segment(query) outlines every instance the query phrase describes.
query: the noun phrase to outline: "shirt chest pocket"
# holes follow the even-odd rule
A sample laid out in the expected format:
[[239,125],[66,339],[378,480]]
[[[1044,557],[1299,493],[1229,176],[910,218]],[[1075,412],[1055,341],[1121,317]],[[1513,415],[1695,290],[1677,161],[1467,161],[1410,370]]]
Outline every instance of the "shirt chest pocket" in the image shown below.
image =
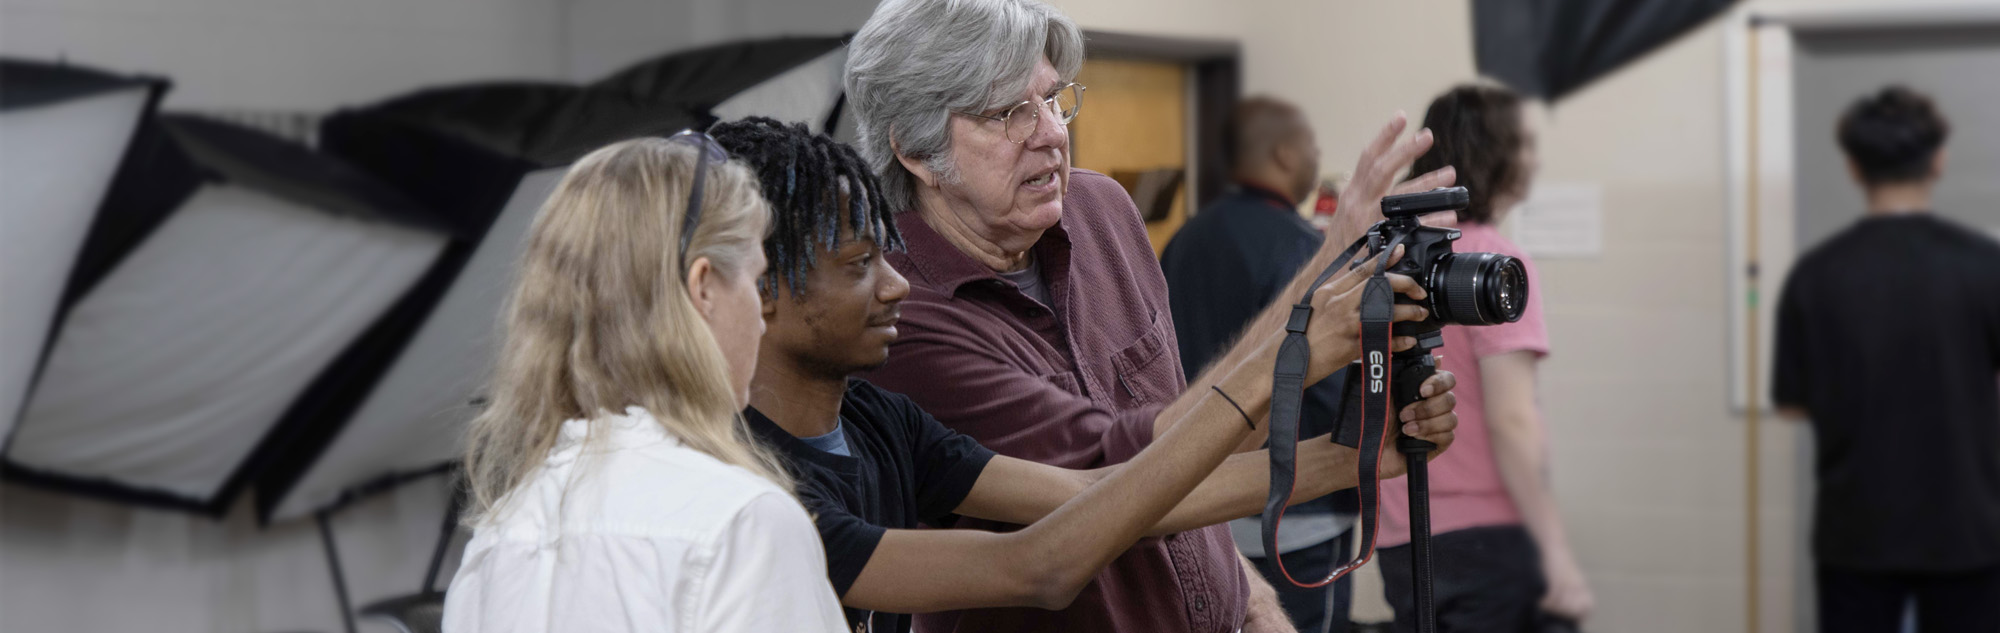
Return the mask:
[[1113,389],[1118,400],[1133,404],[1167,403],[1178,396],[1183,384],[1178,356],[1173,349],[1176,343],[1172,334],[1169,317],[1156,312],[1150,324],[1134,342],[1114,354],[1111,359],[1118,383]]

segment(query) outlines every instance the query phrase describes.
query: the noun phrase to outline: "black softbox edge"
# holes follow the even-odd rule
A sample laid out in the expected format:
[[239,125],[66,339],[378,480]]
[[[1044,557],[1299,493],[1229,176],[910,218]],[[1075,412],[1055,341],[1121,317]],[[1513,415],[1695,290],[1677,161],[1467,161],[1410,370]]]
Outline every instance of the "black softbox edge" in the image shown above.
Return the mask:
[[852,38],[852,33],[834,36],[796,36],[728,42],[661,54],[628,65],[584,86],[592,90],[616,92],[664,102],[684,103],[703,113],[747,89],[846,45]]
[[164,127],[187,155],[221,181],[235,183],[279,198],[336,215],[454,235],[454,226],[393,187],[329,154],[246,127],[191,114],[167,112],[159,115]]
[[124,76],[88,67],[0,56],[0,110],[31,107],[74,99],[140,84],[150,84],[154,91],[153,98],[144,111],[151,112],[170,84],[167,79],[142,75]]
[[9,460],[0,461],[0,477],[11,483],[84,497],[144,507],[177,510],[219,519],[227,512],[227,497],[219,496],[207,499],[198,499],[162,490],[137,487],[101,478],[83,477],[34,469]]
[[[609,143],[636,137],[668,135],[686,127],[699,127],[712,121],[706,107],[679,100],[631,92],[543,82],[484,82],[424,89],[396,97],[365,109],[337,114],[342,119],[368,118],[386,126],[396,123],[407,133],[453,139],[460,145],[481,149],[486,155],[515,158],[545,167],[568,165],[586,153]],[[403,178],[408,188],[419,189],[436,185]],[[331,118],[322,129],[333,128]],[[445,202],[431,199],[434,206]]]

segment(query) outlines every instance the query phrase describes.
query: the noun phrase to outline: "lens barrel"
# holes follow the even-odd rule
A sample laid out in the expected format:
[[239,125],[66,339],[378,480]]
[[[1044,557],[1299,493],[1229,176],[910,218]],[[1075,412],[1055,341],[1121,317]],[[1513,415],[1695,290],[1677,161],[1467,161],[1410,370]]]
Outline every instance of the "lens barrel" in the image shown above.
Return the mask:
[[1465,325],[1491,325],[1518,321],[1525,310],[1529,290],[1525,268],[1518,258],[1495,253],[1450,253],[1440,256],[1431,270],[1431,278],[1426,286],[1437,318],[1446,323]]

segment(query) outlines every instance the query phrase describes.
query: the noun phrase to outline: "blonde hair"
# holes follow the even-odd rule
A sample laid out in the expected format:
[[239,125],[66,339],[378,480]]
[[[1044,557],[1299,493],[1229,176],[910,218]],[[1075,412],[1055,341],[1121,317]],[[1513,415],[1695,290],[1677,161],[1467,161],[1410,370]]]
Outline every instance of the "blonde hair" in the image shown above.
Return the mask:
[[[486,408],[470,423],[463,465],[473,504],[469,523],[483,521],[503,499],[548,457],[566,420],[622,413],[629,405],[645,408],[684,445],[766,478],[790,492],[792,481],[767,448],[750,435],[741,417],[726,358],[688,292],[679,244],[697,150],[689,145],[652,138],[621,141],[587,154],[570,169],[537,214],[529,233],[515,284],[502,315],[499,350]],[[706,175],[703,206],[685,261],[707,258],[726,279],[754,272],[744,270],[767,230],[771,214],[752,172],[738,163],[711,164]]]

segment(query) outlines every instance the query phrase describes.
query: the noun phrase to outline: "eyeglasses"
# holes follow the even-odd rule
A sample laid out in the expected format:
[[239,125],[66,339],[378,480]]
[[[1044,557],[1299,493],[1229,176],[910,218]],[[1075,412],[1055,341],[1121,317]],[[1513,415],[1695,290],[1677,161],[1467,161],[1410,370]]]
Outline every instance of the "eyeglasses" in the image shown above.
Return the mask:
[[675,134],[668,138],[669,142],[685,143],[695,147],[698,154],[686,208],[684,221],[679,241],[681,262],[684,272],[688,265],[688,252],[691,238],[699,222],[703,203],[705,178],[709,161],[724,162],[729,158],[727,151],[712,137],[704,132],[688,129]]
[[1014,143],[1023,143],[1038,131],[1040,115],[1045,104],[1055,114],[1060,124],[1067,125],[1074,120],[1080,110],[1082,97],[1086,87],[1081,84],[1072,82],[1061,87],[1051,96],[1041,100],[1025,100],[1009,108],[997,116],[958,111],[961,115],[1003,122],[1008,140]]

